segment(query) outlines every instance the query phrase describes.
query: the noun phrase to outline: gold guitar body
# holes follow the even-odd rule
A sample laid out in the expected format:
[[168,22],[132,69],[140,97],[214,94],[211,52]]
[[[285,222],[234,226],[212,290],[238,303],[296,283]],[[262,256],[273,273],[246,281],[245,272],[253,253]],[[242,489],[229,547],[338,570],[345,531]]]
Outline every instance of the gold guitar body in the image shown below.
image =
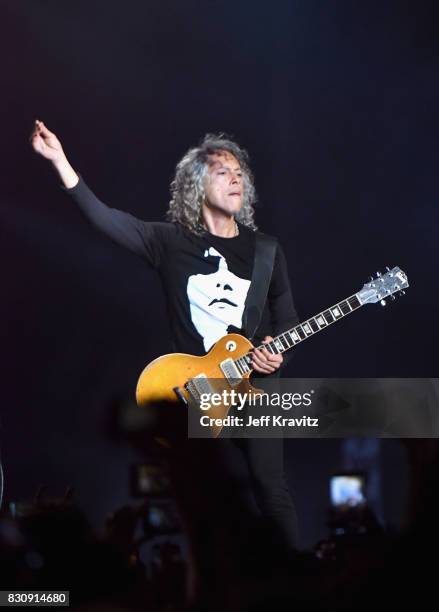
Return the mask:
[[[168,405],[177,405],[184,410],[183,398],[192,406],[192,399],[185,385],[192,379],[200,375],[205,375],[214,391],[220,393],[225,389],[231,389],[221,367],[222,363],[229,359],[235,360],[243,356],[254,347],[245,337],[238,334],[228,334],[219,340],[205,356],[196,356],[180,353],[169,354],[161,356],[148,364],[142,372],[137,383],[136,394],[137,404],[141,407]],[[242,375],[242,379],[234,388],[237,392],[260,393],[260,391],[252,386],[249,381],[250,373]],[[208,412],[209,416],[214,419],[224,419],[230,409],[229,405],[221,403],[210,408]],[[211,425],[211,432],[214,437],[218,436],[223,426]],[[182,395],[180,399],[178,393]]]

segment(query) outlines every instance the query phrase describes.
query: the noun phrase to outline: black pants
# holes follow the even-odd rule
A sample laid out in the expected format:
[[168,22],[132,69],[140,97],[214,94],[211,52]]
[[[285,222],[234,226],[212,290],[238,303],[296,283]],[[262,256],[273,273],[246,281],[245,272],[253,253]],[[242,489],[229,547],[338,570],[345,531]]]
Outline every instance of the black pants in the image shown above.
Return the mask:
[[298,546],[298,535],[297,516],[285,476],[283,457],[283,438],[268,438],[250,437],[248,438],[231,438],[230,442],[240,449],[247,469],[251,492],[262,517],[271,525],[288,548],[295,550]]
[[[224,428],[221,434],[224,442],[229,443],[239,449],[246,468],[250,489],[258,510],[267,523],[278,535],[286,547],[291,550],[298,548],[298,533],[297,516],[287,482],[284,469],[284,442],[281,429],[271,426],[271,432],[278,437],[264,437],[270,435],[269,427],[249,427],[245,425],[241,427]],[[229,413],[233,416],[240,416],[245,424],[251,416],[259,419],[267,415],[274,416],[280,414],[278,408],[272,406],[268,408],[262,404],[251,405],[245,404],[244,408],[238,412],[234,406]],[[266,385],[265,380],[256,378],[253,382],[258,387],[264,389]],[[225,444],[225,452],[232,452]]]
[[185,439],[172,453],[170,465],[172,478],[188,535],[195,576],[195,592],[207,592],[222,588],[218,581],[220,576],[229,576],[236,580],[243,571],[253,572],[266,567],[267,560],[284,558],[283,553],[289,553],[297,547],[297,522],[295,509],[287,486],[283,468],[283,439],[265,438],[195,439]]

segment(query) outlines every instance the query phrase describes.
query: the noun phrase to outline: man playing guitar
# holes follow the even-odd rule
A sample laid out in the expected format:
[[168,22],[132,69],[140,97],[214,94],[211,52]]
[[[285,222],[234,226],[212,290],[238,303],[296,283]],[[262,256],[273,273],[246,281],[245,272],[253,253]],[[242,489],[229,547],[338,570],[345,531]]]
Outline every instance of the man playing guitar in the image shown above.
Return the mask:
[[[44,158],[50,161],[60,178],[65,190],[92,224],[116,242],[142,257],[148,265],[158,271],[166,296],[174,351],[202,356],[225,334],[232,332],[245,334],[243,316],[247,294],[251,285],[257,230],[254,221],[255,190],[246,152],[237,144],[222,135],[206,135],[200,145],[189,150],[178,163],[171,187],[171,197],[166,222],[145,222],[128,213],[113,209],[101,202],[71,166],[57,137],[40,121],[36,121],[31,137],[32,148]],[[261,438],[236,439],[226,440],[188,440],[196,455],[196,442],[204,448],[226,442],[245,460],[256,506],[291,551],[297,547],[297,533],[295,512],[283,470],[283,448],[281,439]],[[272,339],[274,335],[295,325],[298,321],[291,293],[286,261],[281,247],[276,243],[275,259],[266,301],[261,306],[261,317],[252,341],[257,346]],[[277,375],[283,362],[282,355],[256,348],[252,353],[252,369],[261,376]]]

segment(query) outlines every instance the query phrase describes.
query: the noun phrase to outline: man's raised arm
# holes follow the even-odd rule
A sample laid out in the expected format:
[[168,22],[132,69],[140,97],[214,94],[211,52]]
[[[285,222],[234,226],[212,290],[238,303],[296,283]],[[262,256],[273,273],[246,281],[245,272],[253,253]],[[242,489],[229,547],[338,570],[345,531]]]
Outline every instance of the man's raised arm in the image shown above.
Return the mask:
[[166,231],[170,232],[169,224],[145,222],[128,213],[108,207],[100,200],[86,184],[82,177],[77,174],[67,159],[60,141],[55,134],[48,129],[42,121],[36,120],[30,139],[34,151],[50,162],[60,179],[65,191],[77,204],[85,216],[90,220],[92,224],[118,244],[132,251],[147,260],[150,265],[157,268],[160,263],[164,242],[162,234]]

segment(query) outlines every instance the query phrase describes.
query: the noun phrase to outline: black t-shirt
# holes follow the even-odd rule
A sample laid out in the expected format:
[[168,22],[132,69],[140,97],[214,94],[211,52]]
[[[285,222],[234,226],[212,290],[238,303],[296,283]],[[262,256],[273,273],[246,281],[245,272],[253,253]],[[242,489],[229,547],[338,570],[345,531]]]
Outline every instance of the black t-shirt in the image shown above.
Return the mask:
[[[128,213],[110,208],[98,199],[81,177],[75,188],[65,190],[73,199],[85,215],[95,226],[120,245],[129,249],[145,259],[150,266],[158,271],[165,294],[170,322],[172,343],[174,351],[200,355],[205,354],[215,342],[227,333],[234,332],[242,333],[242,318],[246,296],[251,283],[255,245],[255,232],[239,223],[239,236],[231,238],[222,238],[206,232],[201,236],[194,235],[179,224],[159,222],[145,222]],[[267,335],[276,335],[296,325],[298,321],[292,298],[283,249],[278,245],[267,299],[259,326],[253,340],[258,343]]]

